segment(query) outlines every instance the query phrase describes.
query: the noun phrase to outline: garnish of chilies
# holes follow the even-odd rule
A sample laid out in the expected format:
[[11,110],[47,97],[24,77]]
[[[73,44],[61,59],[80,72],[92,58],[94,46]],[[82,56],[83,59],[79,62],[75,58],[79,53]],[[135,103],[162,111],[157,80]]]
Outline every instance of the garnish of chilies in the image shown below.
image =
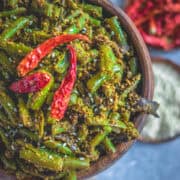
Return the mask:
[[27,93],[31,93],[39,91],[45,87],[49,82],[50,80],[50,76],[46,73],[41,72],[38,72],[31,74],[17,81],[12,83],[9,88],[11,90],[16,93],[21,93],[19,94]]
[[71,94],[72,91],[75,83],[76,78],[77,60],[76,53],[75,49],[71,46],[70,45],[66,48],[68,48],[70,52],[70,67],[68,72],[57,91],[55,93],[53,99],[53,101],[51,105],[51,117],[59,121],[60,120],[63,118],[66,111],[66,109],[67,109]]
[[41,60],[47,55],[56,47],[62,44],[70,42],[77,39],[82,40],[83,40],[90,43],[90,41],[88,37],[84,35],[80,34],[64,34],[66,35],[61,35],[53,37],[45,41],[38,46],[34,49],[28,54],[23,58],[17,67],[18,75],[21,77],[25,76],[26,74],[36,68]]

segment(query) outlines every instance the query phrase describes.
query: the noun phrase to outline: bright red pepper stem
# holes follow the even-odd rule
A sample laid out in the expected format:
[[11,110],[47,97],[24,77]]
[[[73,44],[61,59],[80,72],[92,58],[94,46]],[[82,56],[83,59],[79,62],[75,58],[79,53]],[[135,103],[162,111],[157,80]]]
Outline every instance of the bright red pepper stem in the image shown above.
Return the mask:
[[42,72],[35,72],[37,73],[30,74],[30,75],[23,78],[18,81],[14,82],[10,85],[9,89],[17,93],[21,93],[19,94],[26,93],[31,93],[39,91],[43,88],[48,84],[50,80],[50,76],[46,73]]
[[63,80],[59,88],[55,93],[53,99],[53,101],[51,105],[51,117],[59,121],[60,120],[63,118],[65,113],[68,106],[69,101],[70,99],[71,93],[73,89],[75,83],[76,77],[76,73],[77,59],[75,49],[71,46],[69,45],[67,48],[69,49],[71,57],[70,58],[70,66],[69,70],[67,74]]
[[68,35],[68,34],[66,35],[61,35],[51,38],[47,40],[41,44],[36,48],[31,51],[20,63],[17,68],[17,69],[19,76],[24,76],[29,72],[38,66],[39,62],[47,55],[56,47],[62,44],[67,43],[76,39],[85,40],[83,41],[90,42],[89,38],[87,36],[79,34],[72,35]]

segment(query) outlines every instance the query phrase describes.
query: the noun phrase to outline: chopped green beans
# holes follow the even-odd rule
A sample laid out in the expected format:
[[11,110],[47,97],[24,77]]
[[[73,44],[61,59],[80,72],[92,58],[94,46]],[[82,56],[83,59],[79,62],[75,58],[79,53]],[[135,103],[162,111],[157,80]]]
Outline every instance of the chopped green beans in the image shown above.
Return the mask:
[[45,71],[41,71],[47,73],[50,75],[51,79],[49,83],[40,91],[33,94],[30,94],[28,100],[28,107],[33,110],[39,110],[45,101],[49,92],[53,85],[54,81],[54,80],[53,76],[49,73]]
[[[117,152],[115,146],[123,142],[136,139],[139,135],[135,126],[131,121],[134,117],[134,112],[138,112],[136,105],[141,97],[138,92],[142,92],[141,87],[142,75],[135,49],[128,36],[120,18],[110,16],[104,11],[102,7],[88,1],[78,0],[3,0],[0,4],[0,126],[0,142],[1,146],[0,161],[2,168],[15,174],[17,179],[21,179],[76,180],[80,171],[88,171],[90,166],[104,156]],[[26,90],[17,93],[11,88],[14,82],[18,82],[16,88]],[[77,37],[81,38],[71,41],[67,40],[72,37]],[[58,45],[61,40],[66,43]],[[62,117],[58,119],[60,113]],[[56,119],[53,115],[57,114]]]
[[22,43],[17,43],[10,41],[0,41],[0,48],[7,52],[7,54],[11,55],[12,57],[15,56],[24,56],[32,50],[31,47],[29,47],[25,45]]
[[116,151],[116,150],[111,140],[107,137],[106,136],[103,142],[105,146],[105,147],[109,153],[110,152],[115,153]]
[[74,169],[72,170],[81,169],[88,168],[90,166],[89,161],[88,159],[83,159],[83,160],[72,158],[65,158],[64,161],[64,168],[67,169],[65,168],[70,169]]
[[72,156],[73,154],[71,150],[66,146],[65,145],[52,140],[47,140],[49,141],[45,141],[44,144],[45,146],[51,149],[53,149],[60,153]]
[[103,73],[99,73],[93,76],[92,77],[92,78],[88,80],[87,85],[87,86],[91,93],[95,93],[102,85],[107,79],[108,81],[109,76]]
[[30,19],[28,18],[22,17],[18,19],[11,24],[11,26],[4,30],[0,36],[0,39],[3,40],[7,40],[11,38],[15,35],[16,32],[25,27],[25,25],[29,23],[30,21]]
[[5,53],[2,51],[0,51],[0,64],[2,67],[2,68],[6,70],[9,74],[14,75],[15,71],[13,66],[11,62],[9,60]]
[[97,6],[88,4],[83,4],[82,6],[83,10],[94,17],[96,17],[101,18],[102,16],[102,7]]
[[29,111],[26,106],[22,98],[19,98],[18,104],[19,112],[20,119],[23,125],[28,128],[28,127],[32,127],[33,124]]
[[1,141],[8,150],[10,146],[10,143],[8,139],[7,135],[3,129],[1,127],[0,130],[0,143]]
[[43,149],[39,149],[29,146],[21,149],[19,153],[20,158],[21,158],[27,161],[35,164],[40,167],[55,171],[61,171],[63,166],[63,159],[59,156],[55,154],[49,152]]
[[111,18],[110,18],[105,21],[108,23],[108,24],[110,28],[114,33],[118,43],[127,51],[128,45],[125,35],[122,29],[116,16]]
[[18,8],[16,8],[12,10],[2,11],[0,13],[0,17],[6,17],[14,15],[18,15],[23,14],[26,12],[26,8],[22,7]]
[[17,115],[17,107],[16,107],[14,102],[13,101],[10,96],[9,96],[4,92],[0,90],[0,103],[1,105],[4,109],[6,113],[7,113],[10,120],[14,125],[16,123]]

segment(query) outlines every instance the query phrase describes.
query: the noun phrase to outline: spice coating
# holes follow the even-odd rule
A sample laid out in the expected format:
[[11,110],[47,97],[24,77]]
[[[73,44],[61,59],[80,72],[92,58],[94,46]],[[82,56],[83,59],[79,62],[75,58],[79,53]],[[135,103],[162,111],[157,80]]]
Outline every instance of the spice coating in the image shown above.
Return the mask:
[[[135,51],[124,29],[121,25],[117,17],[106,17],[104,16],[102,7],[89,4],[85,1],[73,0],[54,0],[50,1],[32,0],[27,1],[15,0],[1,0],[0,7],[0,98],[0,142],[1,146],[0,159],[0,164],[2,168],[14,174],[20,179],[34,178],[45,179],[76,179],[76,172],[82,169],[88,169],[93,162],[97,161],[100,157],[116,151],[116,145],[122,142],[126,142],[137,138],[139,134],[133,123],[133,116],[140,112],[147,113],[144,108],[140,107],[136,108],[136,104],[141,100],[141,83],[142,77]],[[28,80],[28,77],[39,72],[45,74],[49,77],[48,83],[40,88],[35,93],[34,89],[29,91],[35,83]],[[11,91],[8,87],[14,82],[22,81],[25,78],[29,88],[25,89],[23,94]],[[13,27],[19,22],[17,29]]]

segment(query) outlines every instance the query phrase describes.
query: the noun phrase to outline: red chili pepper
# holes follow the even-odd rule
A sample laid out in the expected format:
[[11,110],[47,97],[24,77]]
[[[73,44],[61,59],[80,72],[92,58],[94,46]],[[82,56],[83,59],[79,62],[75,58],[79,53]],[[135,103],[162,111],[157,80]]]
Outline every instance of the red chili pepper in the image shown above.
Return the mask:
[[173,45],[171,41],[171,40],[166,37],[159,37],[151,35],[150,35],[146,33],[142,30],[140,30],[141,34],[142,35],[144,40],[145,40],[145,42],[151,45],[157,46],[161,47],[166,50],[170,50],[171,49]]
[[53,101],[51,107],[51,117],[57,119],[57,120],[61,120],[64,116],[66,109],[67,109],[70,98],[70,96],[74,86],[76,78],[76,73],[77,59],[75,49],[71,46],[69,45],[67,48],[69,49],[71,57],[70,60],[70,65],[71,63],[69,70],[67,74],[63,80],[59,88],[55,93],[53,99]]
[[68,35],[60,35],[47,40],[41,44],[36,48],[29,53],[20,63],[17,68],[17,69],[19,76],[24,76],[29,72],[38,66],[38,64],[42,59],[44,57],[48,54],[56,47],[61,44],[66,43],[72,41],[76,39],[84,40],[85,41],[90,42],[90,41],[87,36],[82,35],[80,34],[70,35],[66,34]]
[[146,43],[150,45],[163,48],[165,50],[169,50],[175,47],[179,47],[180,39],[179,40],[180,22],[180,14],[179,16],[180,8],[180,4],[178,0],[145,0],[131,0],[130,2],[129,0],[129,5],[126,9],[127,14],[131,17],[135,24],[141,32],[142,35]]
[[30,75],[23,78],[18,81],[14,82],[10,85],[9,89],[17,93],[31,93],[39,91],[43,88],[48,84],[50,80],[50,76],[48,74],[41,72],[35,72],[37,73],[30,74]]

